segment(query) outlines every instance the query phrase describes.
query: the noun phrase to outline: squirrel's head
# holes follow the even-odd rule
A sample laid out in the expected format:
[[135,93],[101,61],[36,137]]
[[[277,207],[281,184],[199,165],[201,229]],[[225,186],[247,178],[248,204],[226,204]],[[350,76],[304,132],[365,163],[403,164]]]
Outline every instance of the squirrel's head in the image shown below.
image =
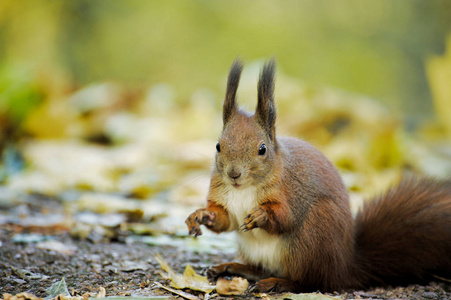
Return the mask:
[[223,106],[223,130],[216,147],[216,169],[225,184],[236,188],[261,185],[268,180],[275,163],[277,151],[277,143],[275,135],[275,128],[276,112],[274,102],[274,80],[275,64],[274,59],[265,64],[259,78],[258,85],[258,100],[255,113],[251,114],[240,109],[236,103],[236,94],[243,66],[237,59],[233,64],[229,74],[225,98]]

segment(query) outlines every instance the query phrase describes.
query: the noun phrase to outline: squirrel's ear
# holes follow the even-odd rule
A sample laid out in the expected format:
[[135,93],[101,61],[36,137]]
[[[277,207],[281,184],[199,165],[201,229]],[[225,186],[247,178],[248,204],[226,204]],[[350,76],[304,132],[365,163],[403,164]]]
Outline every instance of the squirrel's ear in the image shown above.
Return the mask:
[[271,59],[268,63],[265,64],[259,78],[258,85],[258,101],[256,111],[255,113],[257,120],[260,124],[267,132],[271,140],[275,140],[275,128],[276,112],[274,100],[274,82],[275,64],[275,60]]
[[224,127],[234,112],[238,109],[236,105],[236,94],[243,66],[240,60],[236,59],[232,65],[229,73],[226,92],[225,98],[223,106],[223,121]]

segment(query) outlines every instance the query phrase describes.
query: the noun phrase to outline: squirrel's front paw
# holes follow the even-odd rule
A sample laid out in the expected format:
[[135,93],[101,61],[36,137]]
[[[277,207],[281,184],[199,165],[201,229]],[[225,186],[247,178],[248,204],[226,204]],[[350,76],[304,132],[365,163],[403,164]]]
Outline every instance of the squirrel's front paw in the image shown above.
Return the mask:
[[196,237],[202,235],[202,231],[200,227],[200,225],[204,225],[208,227],[210,227],[214,226],[216,218],[216,214],[214,212],[210,212],[205,209],[199,209],[189,215],[185,222],[187,225],[189,230],[189,234],[192,235]]
[[268,220],[268,216],[265,210],[260,206],[256,206],[246,217],[244,220],[244,223],[239,228],[243,231],[248,231],[252,229],[264,226]]

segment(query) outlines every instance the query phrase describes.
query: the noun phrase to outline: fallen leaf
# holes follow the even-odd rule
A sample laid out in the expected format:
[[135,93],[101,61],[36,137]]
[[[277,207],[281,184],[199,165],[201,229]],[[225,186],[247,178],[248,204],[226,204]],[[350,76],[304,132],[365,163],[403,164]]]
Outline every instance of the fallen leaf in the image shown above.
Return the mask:
[[77,222],[80,222],[92,225],[100,225],[106,227],[110,227],[112,228],[117,227],[122,223],[126,221],[126,219],[124,215],[115,213],[105,214],[97,214],[89,212],[84,212],[86,213],[81,213],[77,214],[75,218]]
[[167,287],[163,285],[158,282],[155,282],[155,284],[159,287],[168,291],[175,294],[187,299],[192,300],[200,300],[200,298],[194,295],[190,294],[186,292],[181,291]]
[[14,273],[21,278],[27,280],[44,280],[50,277],[48,277],[48,276],[31,272],[31,271],[25,269],[21,269],[10,266]]
[[97,294],[97,298],[105,298],[106,294],[106,291],[104,287],[99,287],[99,293]]
[[3,294],[3,299],[6,300],[43,300],[43,298],[40,298],[32,294],[25,292],[21,292],[23,293],[19,293],[13,296],[13,295],[7,293]]
[[197,274],[191,266],[187,265],[183,274],[179,274],[174,271],[164,260],[159,254],[155,258],[160,264],[162,270],[167,273],[162,275],[171,281],[171,286],[177,289],[189,288],[193,290],[209,293],[214,290],[214,286],[211,285],[206,277]]
[[64,277],[59,281],[54,283],[47,291],[47,293],[50,295],[44,299],[51,299],[57,297],[58,295],[71,296],[67,288],[67,286]]
[[160,234],[172,234],[169,232],[165,231],[165,229],[159,227],[152,223],[125,223],[121,225],[122,230],[131,232],[134,234],[139,235],[154,236]]
[[67,295],[59,294],[61,295],[57,295],[54,299],[55,300],[83,300],[83,298],[79,296],[71,297],[73,296]]
[[132,200],[119,195],[109,194],[94,192],[87,192],[82,194],[76,202],[78,211],[90,211],[95,213],[108,214],[114,214],[120,212],[129,212],[134,213],[138,210],[142,210],[142,202],[140,201]]
[[19,232],[31,232],[33,233],[20,234],[16,234],[13,241],[26,243],[43,241],[52,238],[45,234],[59,234],[63,232],[67,232],[71,226],[72,218],[69,216],[61,214],[47,213],[38,213],[28,214],[20,209],[23,205],[19,205],[15,211],[19,211],[16,215],[12,215],[2,218],[1,223],[4,224],[10,224],[15,225],[18,229],[22,228],[26,230],[16,230]]
[[150,267],[147,263],[125,260],[120,263],[121,267],[120,270],[124,272],[132,272],[138,270],[147,271]]
[[67,255],[71,255],[75,254],[76,250],[76,248],[77,247],[64,244],[62,242],[54,240],[47,240],[49,241],[45,241],[39,242],[36,246],[36,248],[53,251]]
[[17,233],[19,234],[15,234],[12,238],[12,242],[13,241],[17,243],[26,243],[41,242],[47,240],[47,238],[45,235],[36,233],[29,233],[31,234],[23,233],[25,234]]
[[70,235],[83,239],[88,239],[94,242],[98,242],[104,240],[109,240],[115,238],[119,235],[121,230],[120,225],[126,221],[126,217],[121,214],[97,214],[89,212],[84,212],[76,215],[74,224],[70,231]]
[[3,295],[3,299],[6,300],[10,300],[13,296],[13,295],[8,293],[4,293]]
[[22,279],[16,279],[18,278],[11,280],[20,285],[22,284],[26,284],[28,282]]
[[235,277],[230,280],[228,280],[225,278],[220,278],[217,280],[216,287],[216,291],[221,295],[239,295],[244,294],[247,289],[249,286],[249,281],[244,278],[239,277]]

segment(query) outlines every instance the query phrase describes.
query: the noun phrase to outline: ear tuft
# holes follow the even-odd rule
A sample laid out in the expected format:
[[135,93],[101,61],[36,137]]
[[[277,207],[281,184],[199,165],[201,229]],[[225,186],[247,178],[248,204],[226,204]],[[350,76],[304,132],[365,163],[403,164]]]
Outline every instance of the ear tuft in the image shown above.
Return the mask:
[[268,63],[265,64],[259,78],[258,85],[258,101],[257,105],[256,114],[257,119],[260,124],[266,131],[271,140],[275,141],[275,128],[276,112],[274,100],[274,86],[275,64],[275,60],[271,59]]
[[229,73],[226,92],[225,98],[223,106],[223,122],[224,126],[225,126],[234,112],[237,111],[236,100],[236,95],[241,75],[243,67],[243,65],[239,59],[236,59],[232,65]]

